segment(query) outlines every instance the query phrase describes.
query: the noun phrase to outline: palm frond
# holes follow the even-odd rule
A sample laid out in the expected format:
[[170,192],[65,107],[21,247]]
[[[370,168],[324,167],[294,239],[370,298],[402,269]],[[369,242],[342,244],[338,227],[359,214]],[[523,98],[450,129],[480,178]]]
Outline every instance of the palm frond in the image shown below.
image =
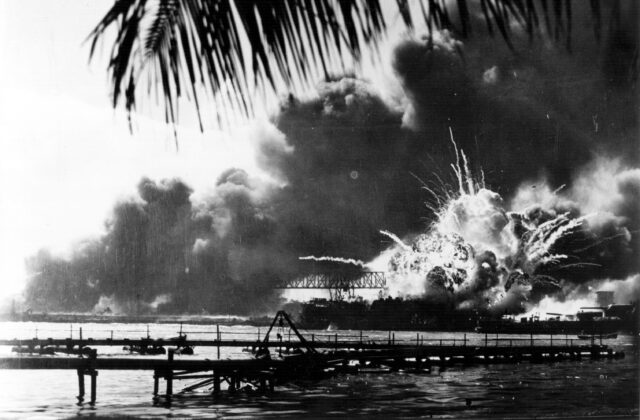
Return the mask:
[[[165,110],[165,118],[168,123],[175,123],[178,116],[178,102],[183,95],[192,97],[198,116],[201,131],[203,127],[198,96],[203,91],[210,93],[216,101],[218,119],[229,113],[251,116],[253,111],[253,93],[248,79],[253,76],[253,85],[276,90],[280,83],[288,87],[305,86],[320,75],[329,78],[331,64],[343,64],[346,58],[358,61],[363,47],[375,49],[379,38],[386,28],[380,0],[115,0],[114,4],[90,34],[91,43],[90,58],[94,54],[97,41],[105,36],[107,29],[114,27],[116,32],[108,66],[112,89],[111,98],[115,108],[124,96],[125,109],[130,113],[135,109],[141,79],[146,78],[150,87],[159,87]],[[482,16],[489,34],[497,32],[512,49],[511,28],[514,23],[525,29],[530,38],[541,31],[541,21],[545,23],[546,33],[570,48],[572,11],[571,0],[554,0],[551,8],[546,0],[458,0],[454,3],[443,0],[416,0],[430,35],[436,30],[449,29],[464,38],[470,36],[475,15]],[[415,26],[409,0],[396,0],[397,9],[406,27],[410,29]],[[600,37],[601,14],[599,0],[590,0],[596,38]]]

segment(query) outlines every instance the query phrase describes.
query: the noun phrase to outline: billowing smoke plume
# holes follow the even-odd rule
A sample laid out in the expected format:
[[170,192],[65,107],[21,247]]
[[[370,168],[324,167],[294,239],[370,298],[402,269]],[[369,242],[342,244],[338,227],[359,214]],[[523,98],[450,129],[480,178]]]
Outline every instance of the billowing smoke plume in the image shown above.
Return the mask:
[[[436,210],[436,218],[427,231],[412,238],[409,244],[384,231],[380,232],[394,239],[395,246],[382,254],[371,266],[388,265],[390,274],[390,292],[396,295],[425,296],[432,300],[450,302],[460,309],[489,309],[495,312],[519,313],[532,309],[543,297],[554,301],[575,300],[577,296],[586,297],[589,291],[606,286],[611,290],[629,289],[627,282],[604,281],[610,279],[637,278],[640,271],[638,235],[640,216],[640,170],[623,168],[618,161],[602,160],[597,162],[574,181],[574,186],[566,191],[552,191],[545,181],[522,185],[510,203],[506,203],[499,195],[471,177],[466,158],[462,153],[463,163],[452,166],[459,181],[456,192],[430,190],[441,204]],[[621,301],[638,300],[637,287],[629,294],[617,293]]]
[[[637,96],[638,6],[636,2],[629,1],[606,5],[604,14],[609,20],[598,42],[593,32],[594,18],[587,6],[574,9],[570,46],[548,42],[530,42],[528,36],[514,27],[511,36],[514,52],[505,44],[481,33],[485,27],[480,9],[476,11],[475,34],[463,43],[452,34],[445,31],[431,40],[409,40],[399,46],[394,54],[394,65],[411,103],[403,115],[404,123],[431,145],[426,151],[446,163],[437,169],[442,177],[451,158],[447,127],[453,127],[456,141],[474,163],[483,167],[489,184],[498,187],[498,192],[511,194],[523,179],[534,178],[543,173],[552,184],[566,183],[575,169],[590,162],[594,157],[614,151],[616,156],[624,156],[627,164],[637,165],[640,150],[637,140],[638,101]],[[557,27],[564,37],[568,28]]]
[[129,313],[152,311],[225,312],[232,313],[258,311],[274,304],[273,279],[269,274],[279,264],[286,264],[286,259],[279,255],[273,220],[262,200],[263,193],[243,171],[231,169],[221,175],[212,191],[195,205],[190,199],[193,190],[179,180],[168,180],[157,183],[145,178],[138,185],[139,199],[117,204],[106,228],[107,234],[98,240],[88,242],[67,261],[42,252],[28,262],[30,270],[35,273],[26,294],[33,303],[48,309],[91,310],[95,304],[98,311],[110,310]]
[[[453,178],[445,178],[443,167],[451,158],[434,162],[434,177],[425,176],[424,189],[430,192],[427,207],[432,210],[435,219],[422,233],[407,234],[405,242],[383,231],[395,244],[369,265],[390,270],[392,295],[424,296],[435,301],[447,301],[459,308],[491,308],[495,313],[529,311],[544,297],[560,302],[586,296],[597,285],[619,290],[640,272],[638,177],[637,98],[636,84],[638,40],[637,27],[629,17],[637,17],[637,4],[628,3],[610,8],[613,23],[600,44],[588,41],[589,31],[574,32],[574,49],[570,55],[543,43],[527,47],[527,38],[515,32],[513,39],[516,50],[527,50],[527,54],[515,54],[478,35],[465,45],[446,31],[427,41],[408,41],[396,49],[395,66],[411,102],[403,117],[403,123],[431,144],[425,152],[447,157],[446,126],[454,127],[456,142],[485,170],[473,179],[466,156],[453,167]],[[575,18],[588,29],[592,18],[583,8]],[[637,294],[625,296],[624,301],[636,301],[640,298]],[[555,191],[563,183],[573,186]]]
[[[483,25],[476,24],[473,36],[463,42],[455,33],[442,32],[430,40],[407,39],[394,49],[393,66],[403,87],[401,106],[387,103],[370,83],[348,77],[322,82],[317,99],[302,101],[289,96],[270,126],[257,133],[258,163],[275,181],[267,181],[233,168],[222,174],[208,192],[194,192],[180,180],[140,181],[137,198],[116,204],[103,237],[85,242],[69,259],[58,258],[43,250],[27,262],[32,275],[25,295],[34,308],[90,310],[100,302],[117,302],[121,311],[160,311],[230,313],[258,312],[278,304],[277,282],[304,272],[345,265],[329,261],[314,261],[298,257],[329,256],[362,261],[393,260],[392,272],[411,274],[415,282],[396,276],[397,294],[440,296],[462,307],[489,305],[495,309],[524,310],[523,305],[551,295],[559,299],[587,291],[591,281],[622,280],[638,272],[638,172],[636,69],[638,41],[635,2],[622,2],[618,9],[603,4],[603,29],[599,43],[593,35],[587,6],[574,11],[571,53],[563,43],[533,41],[513,29],[514,54],[500,39],[483,34]],[[484,167],[484,177],[470,182],[462,161],[453,177],[449,165],[456,156],[449,129],[472,163]],[[554,193],[564,183],[571,186]],[[478,166],[468,171],[479,174]]]

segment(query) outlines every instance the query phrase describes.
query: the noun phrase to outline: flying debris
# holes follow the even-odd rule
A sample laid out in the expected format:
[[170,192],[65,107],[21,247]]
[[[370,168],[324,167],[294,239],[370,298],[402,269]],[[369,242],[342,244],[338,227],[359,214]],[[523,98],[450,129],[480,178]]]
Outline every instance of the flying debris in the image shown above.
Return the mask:
[[[544,297],[562,293],[562,271],[579,269],[594,264],[578,260],[578,247],[570,248],[570,243],[580,243],[584,236],[585,226],[591,215],[577,215],[573,212],[546,212],[535,206],[518,211],[512,209],[499,194],[485,185],[483,174],[479,181],[474,178],[464,151],[458,149],[452,135],[451,139],[456,158],[451,167],[456,179],[457,191],[450,189],[439,192],[429,190],[441,203],[435,212],[435,219],[425,232],[413,236],[409,242],[388,231],[379,232],[393,240],[393,245],[369,265],[379,266],[383,258],[388,268],[388,287],[391,295],[409,297],[426,297],[438,300],[453,301],[458,309],[488,309],[495,313],[521,313]],[[561,187],[551,193],[560,194]]]
[[316,256],[306,256],[302,257],[299,257],[299,260],[308,260],[320,262],[334,262],[353,265],[363,268],[366,268],[366,264],[362,261],[349,258],[334,257],[328,256],[314,257]]

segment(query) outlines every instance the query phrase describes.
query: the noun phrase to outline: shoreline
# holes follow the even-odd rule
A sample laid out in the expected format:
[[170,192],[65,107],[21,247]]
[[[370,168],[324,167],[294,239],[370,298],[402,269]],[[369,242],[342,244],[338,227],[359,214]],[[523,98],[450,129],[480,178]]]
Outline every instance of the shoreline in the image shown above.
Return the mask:
[[268,316],[258,317],[251,317],[215,315],[109,315],[103,315],[80,313],[56,313],[46,314],[37,313],[35,314],[0,314],[0,322],[40,322],[63,323],[143,323],[166,324],[174,324],[187,323],[197,325],[213,325],[215,324],[224,325],[269,326],[273,318]]

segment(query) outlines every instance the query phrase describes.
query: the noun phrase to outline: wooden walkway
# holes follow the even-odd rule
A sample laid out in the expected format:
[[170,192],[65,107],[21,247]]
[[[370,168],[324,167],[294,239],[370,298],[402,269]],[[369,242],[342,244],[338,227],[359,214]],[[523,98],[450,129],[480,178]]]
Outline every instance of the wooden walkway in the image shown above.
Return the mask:
[[[301,335],[284,312],[279,312],[272,326],[276,324],[277,319],[288,322],[298,341],[269,341],[270,328],[262,341],[178,340],[181,345],[212,345],[222,347],[249,347],[255,355],[251,359],[221,360],[175,358],[174,350],[170,349],[166,358],[131,357],[99,357],[95,349],[88,352],[88,356],[70,357],[46,356],[0,357],[0,369],[33,369],[76,370],[78,377],[78,401],[83,402],[85,394],[84,376],[90,376],[90,402],[95,404],[98,370],[147,370],[153,372],[154,386],[153,397],[171,399],[175,380],[197,380],[180,392],[187,392],[207,387],[214,395],[222,391],[224,385],[230,393],[245,388],[265,392],[273,391],[274,387],[292,380],[319,379],[339,373],[380,372],[403,370],[418,373],[429,372],[433,365],[511,363],[525,361],[534,362],[625,357],[623,353],[617,353],[607,346],[599,344],[577,345],[567,340],[556,340],[555,344],[536,344],[533,340],[497,341],[491,346],[488,339],[481,345],[468,345],[467,340],[453,344],[449,341],[425,345],[418,335],[414,343],[396,343],[390,339],[387,343],[359,341],[339,341],[336,334],[334,342],[310,342]],[[43,346],[50,345],[73,346],[130,345],[136,341],[160,345],[175,346],[176,340],[64,340],[2,340],[0,345]],[[166,391],[162,396],[159,390],[159,379],[166,381]],[[275,346],[279,351],[271,353]]]

